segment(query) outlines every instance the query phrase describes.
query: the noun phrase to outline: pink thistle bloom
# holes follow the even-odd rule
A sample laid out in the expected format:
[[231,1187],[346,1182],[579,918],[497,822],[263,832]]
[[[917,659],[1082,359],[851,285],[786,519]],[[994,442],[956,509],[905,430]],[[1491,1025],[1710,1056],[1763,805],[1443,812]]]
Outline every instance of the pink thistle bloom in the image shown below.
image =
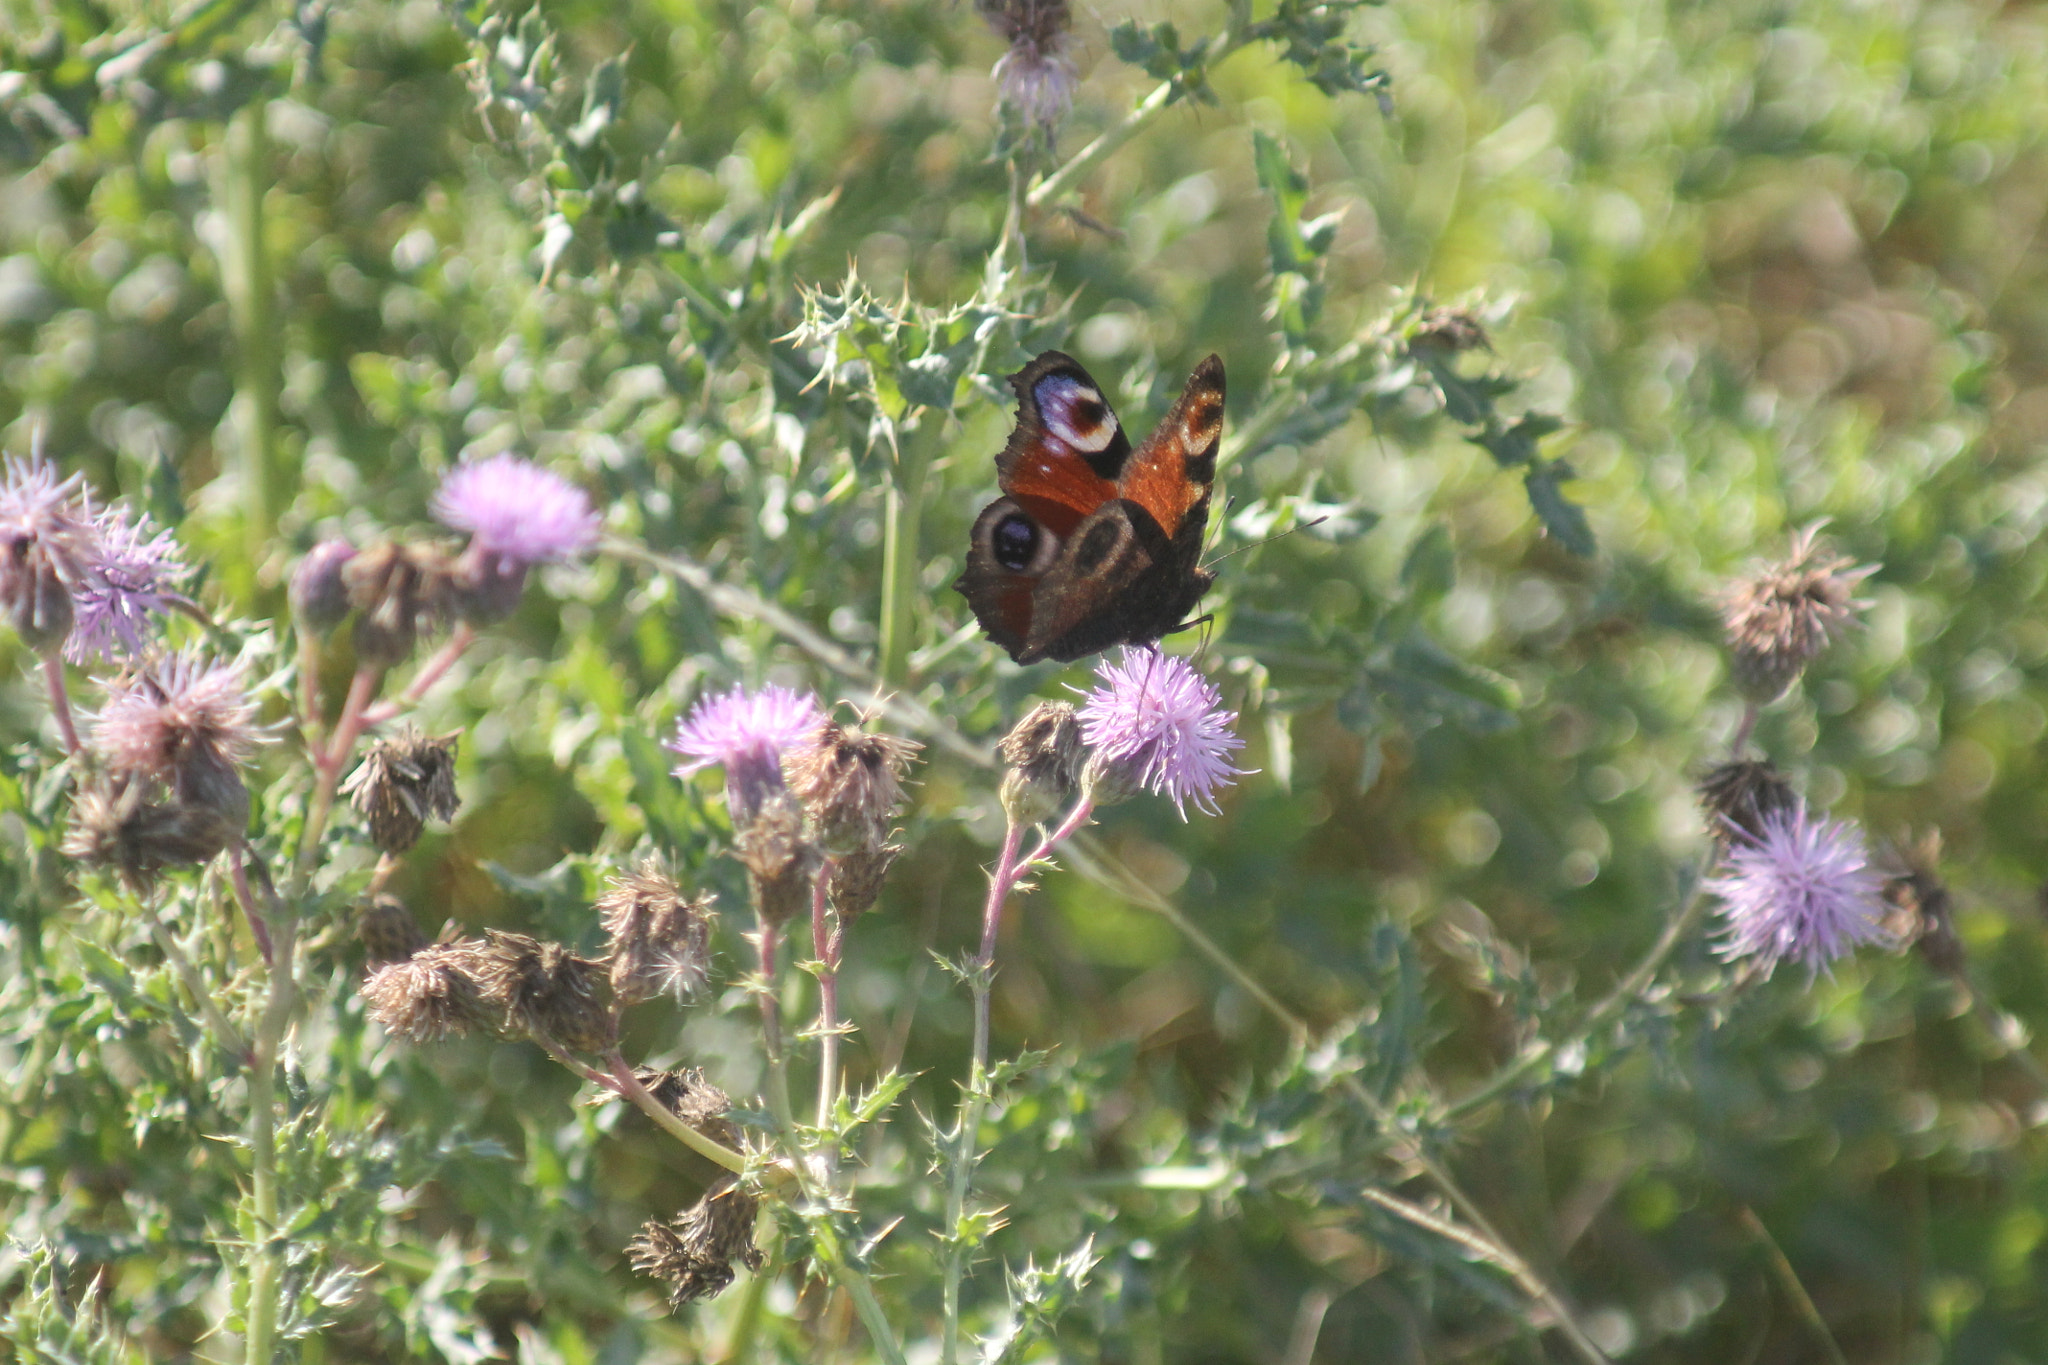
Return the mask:
[[109,505],[93,516],[92,528],[98,538],[87,577],[74,592],[75,625],[63,653],[75,664],[109,659],[116,651],[131,657],[140,654],[150,642],[148,616],[166,614],[179,584],[191,573],[171,532],[157,528],[146,514],[138,514],[131,523],[127,510]]
[[249,698],[240,664],[212,663],[194,654],[172,654],[139,671],[115,681],[94,729],[94,742],[114,771],[171,780],[195,759],[228,769],[246,763],[259,739],[254,724],[257,708]]
[[1083,743],[1092,751],[1091,766],[1126,784],[1169,796],[1185,820],[1185,806],[1190,801],[1203,811],[1215,815],[1214,792],[1245,771],[1234,766],[1228,756],[1244,744],[1232,729],[1237,713],[1221,709],[1220,691],[1183,659],[1148,648],[1127,648],[1120,662],[1102,661],[1097,670],[1101,684],[1089,692],[1079,713]]
[[1725,875],[1706,881],[1705,888],[1719,898],[1726,935],[1716,950],[1725,959],[1754,958],[1766,975],[1785,959],[1797,960],[1816,973],[1860,944],[1885,941],[1882,875],[1872,867],[1864,837],[1855,823],[1816,818],[1802,806],[1767,814],[1755,839],[1737,842],[1727,851]]
[[781,764],[784,752],[813,742],[824,721],[824,715],[812,695],[773,685],[751,694],[740,688],[698,701],[668,746],[686,760],[674,770],[676,776],[687,777],[709,766],[722,766],[726,771],[729,803],[736,826],[749,823],[769,796],[785,788]]
[[506,454],[460,465],[448,474],[432,502],[433,514],[444,524],[470,533],[476,546],[508,567],[522,568],[538,563],[564,560],[588,549],[597,538],[601,522],[584,491],[557,474],[516,456]]

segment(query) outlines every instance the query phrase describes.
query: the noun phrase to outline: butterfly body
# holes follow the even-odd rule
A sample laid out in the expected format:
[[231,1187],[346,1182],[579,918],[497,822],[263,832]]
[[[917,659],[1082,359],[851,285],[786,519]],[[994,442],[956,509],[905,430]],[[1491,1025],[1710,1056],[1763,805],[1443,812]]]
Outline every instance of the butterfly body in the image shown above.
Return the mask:
[[1135,450],[1092,376],[1069,355],[1048,350],[1009,379],[1019,398],[1018,422],[996,463],[1002,496],[982,511],[974,526],[964,571],[956,582],[986,633],[1019,663],[1073,659],[1122,643],[1148,643],[1181,627],[1214,578],[1199,566],[1222,426],[1225,389],[1222,361],[1213,354],[1196,368],[1180,398],[1157,429]]

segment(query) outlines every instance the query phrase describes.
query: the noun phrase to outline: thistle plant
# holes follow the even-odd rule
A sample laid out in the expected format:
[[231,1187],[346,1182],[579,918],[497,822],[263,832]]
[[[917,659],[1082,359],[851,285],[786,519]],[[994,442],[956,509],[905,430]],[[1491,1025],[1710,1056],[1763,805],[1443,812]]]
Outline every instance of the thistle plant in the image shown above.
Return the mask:
[[[1047,0],[800,9],[395,7],[82,9],[0,33],[0,448],[0,1125],[0,1339],[22,1359],[1184,1361],[2048,1358],[2032,1264],[2041,1162],[2036,798],[2043,644],[2031,299],[2036,14],[1670,12],[1646,24],[1283,0],[1130,17]],[[1007,378],[1048,348],[1080,356],[1135,433],[1151,430],[1196,355],[1230,365],[1199,623],[1111,657],[1015,669],[947,593],[1013,418]]]

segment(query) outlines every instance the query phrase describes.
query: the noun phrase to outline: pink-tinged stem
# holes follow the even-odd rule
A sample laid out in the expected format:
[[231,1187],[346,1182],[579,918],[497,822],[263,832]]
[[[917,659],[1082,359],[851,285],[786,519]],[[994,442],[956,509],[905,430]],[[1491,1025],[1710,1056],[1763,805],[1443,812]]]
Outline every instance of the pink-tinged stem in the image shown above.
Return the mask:
[[249,880],[242,846],[239,842],[229,851],[229,865],[232,884],[254,941],[266,966],[274,965],[274,951],[267,922],[256,906]]
[[1740,760],[1760,718],[1760,709],[1754,702],[1746,705],[1745,712],[1731,743],[1730,756],[1732,760]]
[[51,698],[52,711],[67,753],[76,753],[81,747],[73,719],[61,659],[53,652],[42,656],[42,668]]
[[363,668],[357,672],[328,745],[315,745],[312,756],[315,769],[315,786],[302,831],[294,871],[293,891],[294,899],[308,886],[343,769],[363,726],[363,713],[383,676],[381,669]]
[[401,695],[372,707],[365,713],[364,724],[369,725],[382,724],[419,703],[434,684],[440,680],[477,638],[475,630],[467,623],[458,623],[442,648],[420,668]]

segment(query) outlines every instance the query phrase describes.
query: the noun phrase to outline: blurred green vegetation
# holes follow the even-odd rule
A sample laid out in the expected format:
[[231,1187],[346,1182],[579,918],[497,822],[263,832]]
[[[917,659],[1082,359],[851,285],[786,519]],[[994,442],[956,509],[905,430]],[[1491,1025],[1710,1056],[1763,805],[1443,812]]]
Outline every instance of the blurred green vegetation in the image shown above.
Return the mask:
[[[1612,1356],[1661,1361],[1892,1362],[2048,1360],[2048,1097],[2026,1041],[2047,1026],[2048,625],[2041,442],[2048,433],[2048,19],[2036,7],[1949,3],[1394,4],[1346,16],[1386,90],[1326,93],[1269,42],[1230,55],[1057,203],[1028,207],[1005,245],[1013,175],[1052,171],[1155,88],[1111,33],[1222,34],[1228,9],[1114,4],[1077,13],[1078,100],[1048,150],[998,114],[998,40],[966,4],[434,3],[111,5],[0,0],[0,432],[177,526],[232,637],[272,664],[283,574],[318,537],[419,531],[437,479],[458,457],[520,450],[592,488],[616,537],[687,555],[862,661],[838,675],[774,624],[616,555],[555,570],[422,707],[428,729],[461,730],[462,815],[411,854],[392,884],[420,917],[595,942],[589,896],[645,847],[723,897],[723,994],[691,1011],[636,1014],[628,1053],[705,1067],[744,1104],[761,1086],[740,936],[747,915],[712,778],[676,783],[659,743],[702,689],[774,678],[863,702],[874,674],[967,742],[930,734],[898,871],[849,947],[850,1079],[909,1070],[918,1112],[953,1104],[970,1026],[966,993],[930,958],[969,947],[999,821],[992,772],[962,757],[1086,671],[1011,668],[949,590],[1011,415],[1001,376],[1049,345],[1081,356],[1142,431],[1211,349],[1231,374],[1215,627],[1195,648],[1241,714],[1250,776],[1209,820],[1143,798],[1104,813],[1090,862],[1013,905],[997,963],[997,1054],[1051,1050],[999,1114],[980,1181],[1011,1212],[975,1287],[1092,1239],[1101,1261],[1036,1358],[1142,1362],[1563,1360],[1509,1280],[1359,1195],[1410,1180],[1332,1078],[1352,1074],[1404,1113]],[[800,1266],[672,1318],[619,1252],[639,1221],[680,1208],[709,1175],[634,1115],[576,1106],[572,1080],[525,1043],[400,1047],[363,1022],[350,911],[375,853],[345,820],[318,885],[285,1110],[305,1282],[304,1359],[706,1360],[745,1338],[767,1359],[866,1359],[851,1310]],[[23,1358],[216,1359],[224,1345],[244,1098],[117,894],[54,854],[63,812],[41,695],[9,637],[1,876],[1,1290]],[[1658,988],[1495,1103],[1450,1122],[1441,1107],[1598,1000],[1656,938],[1706,849],[1689,784],[1736,728],[1712,604],[1722,582],[1817,518],[1874,575],[1867,623],[1765,716],[1758,737],[1811,798],[1889,837],[1938,826],[1977,996],[1907,954],[1865,953],[1812,982],[1792,968],[1740,990],[1695,933]],[[864,1151],[863,1208],[910,1217],[877,1254],[906,1338],[930,1330],[935,1187],[909,1107]],[[239,1011],[260,977],[216,882],[184,878],[167,912]],[[1311,1051],[1105,869],[1111,859],[1174,905],[1327,1041]],[[308,784],[290,736],[264,755],[258,846],[288,852]],[[1449,355],[1409,343],[1435,305],[1481,320],[1491,348]],[[888,619],[883,544],[909,540]],[[1323,527],[1244,548],[1323,509]]]

